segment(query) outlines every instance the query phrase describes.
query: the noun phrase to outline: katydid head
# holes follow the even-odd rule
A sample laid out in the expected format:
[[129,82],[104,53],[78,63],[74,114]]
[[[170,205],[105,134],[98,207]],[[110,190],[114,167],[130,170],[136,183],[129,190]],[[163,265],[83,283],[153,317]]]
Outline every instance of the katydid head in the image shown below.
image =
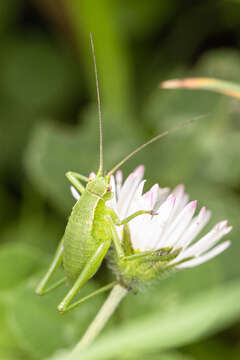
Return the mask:
[[105,200],[109,200],[112,199],[113,195],[112,189],[110,183],[110,177],[108,176],[102,177],[104,176],[98,175],[94,176],[96,177],[89,177],[88,183],[86,189],[87,191],[96,195],[97,195]]

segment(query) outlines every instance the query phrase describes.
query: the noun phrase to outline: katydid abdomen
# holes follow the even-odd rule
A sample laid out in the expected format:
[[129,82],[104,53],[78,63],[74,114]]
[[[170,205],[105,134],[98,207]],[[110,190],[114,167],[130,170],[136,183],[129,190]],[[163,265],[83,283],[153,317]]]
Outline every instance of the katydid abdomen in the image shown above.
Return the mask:
[[105,213],[105,205],[104,201],[99,199],[99,197],[86,191],[85,191],[73,208],[64,235],[64,242],[63,263],[67,278],[71,281],[74,281],[79,275],[86,264],[91,258],[101,243],[110,240],[111,234],[106,225],[104,217]]

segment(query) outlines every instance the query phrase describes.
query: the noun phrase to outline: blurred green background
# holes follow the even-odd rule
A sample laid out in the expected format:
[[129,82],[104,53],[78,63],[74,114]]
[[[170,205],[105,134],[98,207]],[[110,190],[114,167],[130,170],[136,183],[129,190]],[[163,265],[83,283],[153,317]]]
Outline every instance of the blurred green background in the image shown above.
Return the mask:
[[[42,298],[34,295],[34,287],[46,269],[65,227],[68,215],[74,203],[64,173],[70,169],[86,175],[98,168],[98,135],[96,93],[89,34],[93,33],[96,51],[104,121],[104,166],[107,170],[137,145],[154,135],[195,116],[209,114],[206,118],[167,137],[132,158],[123,168],[125,176],[141,162],[146,166],[147,189],[157,181],[162,186],[174,186],[183,182],[192,199],[199,199],[199,208],[203,203],[214,212],[210,226],[226,217],[234,228],[230,235],[232,246],[223,254],[210,262],[192,270],[183,271],[162,281],[142,294],[129,294],[95,344],[84,354],[83,359],[156,360],[226,359],[235,360],[240,359],[240,244],[239,240],[240,222],[240,101],[218,94],[201,91],[163,90],[158,87],[160,81],[175,77],[198,76],[215,77],[240,83],[240,1],[134,0],[128,1],[100,0],[9,0],[0,2],[0,170],[1,176],[0,199],[0,359],[7,360],[57,359],[75,345],[103,302],[105,295],[92,300],[65,316],[59,315],[55,307],[66,292],[66,287]],[[105,262],[96,276],[85,286],[84,294],[110,281],[111,274]]]

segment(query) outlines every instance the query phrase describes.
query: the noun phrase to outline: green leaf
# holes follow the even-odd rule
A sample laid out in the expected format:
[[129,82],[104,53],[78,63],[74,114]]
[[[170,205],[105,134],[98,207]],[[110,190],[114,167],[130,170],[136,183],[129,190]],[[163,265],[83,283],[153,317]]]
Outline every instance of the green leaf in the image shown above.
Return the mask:
[[27,360],[29,359],[26,353],[18,346],[12,333],[9,328],[7,319],[8,311],[8,307],[5,303],[4,305],[4,301],[4,300],[0,302],[0,311],[1,315],[0,320],[0,358],[6,360],[12,360],[14,359],[19,360],[23,360],[23,359]]
[[[100,306],[105,296],[100,295],[92,300],[83,304],[74,311],[65,315],[60,314],[57,310],[57,305],[66,294],[69,288],[65,286],[49,294],[42,297],[35,294],[34,289],[29,288],[25,285],[18,289],[14,294],[14,298],[9,313],[9,325],[19,345],[32,356],[37,359],[44,359],[58,350],[66,348],[72,347],[78,338],[82,336],[86,328]],[[80,296],[82,296],[97,289],[97,285],[93,282],[86,284]],[[35,282],[40,279],[35,278]]]
[[9,24],[15,23],[16,19],[17,18],[18,18],[23,5],[21,1],[15,0],[8,0],[10,1],[0,3],[0,32],[1,32],[10,25]]
[[48,210],[46,213],[46,205],[41,197],[27,184],[24,190],[24,194],[21,203],[21,207],[20,216],[1,231],[1,241],[7,243],[16,243],[26,245],[26,244],[36,249],[36,254],[40,249],[46,252],[46,256],[40,252],[39,256],[43,264],[45,263],[47,255],[47,252],[53,254],[61,238],[65,228],[66,221],[58,218]]
[[10,101],[22,106],[28,109],[46,111],[54,111],[59,113],[64,110],[69,106],[68,102],[72,100],[73,95],[79,94],[79,89],[76,63],[73,59],[64,49],[50,41],[48,38],[36,32],[32,33],[24,34],[9,39],[3,55],[3,65],[4,71],[2,75],[2,80],[5,92]]
[[9,290],[17,286],[26,280],[30,276],[39,270],[42,265],[42,260],[39,256],[39,253],[34,249],[25,245],[19,244],[12,245],[7,245],[1,246],[0,251],[0,291],[4,291]]

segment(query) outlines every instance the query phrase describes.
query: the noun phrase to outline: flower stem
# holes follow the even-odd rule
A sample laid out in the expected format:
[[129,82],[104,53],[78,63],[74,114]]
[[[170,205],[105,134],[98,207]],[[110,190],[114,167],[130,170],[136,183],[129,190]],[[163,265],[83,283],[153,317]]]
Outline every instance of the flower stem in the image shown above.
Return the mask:
[[81,352],[84,349],[90,345],[98,335],[105,325],[118,306],[121,301],[125,296],[128,292],[128,290],[119,284],[114,286],[114,287],[105,302],[92,322],[88,328],[80,341],[73,350],[70,355],[70,359]]

